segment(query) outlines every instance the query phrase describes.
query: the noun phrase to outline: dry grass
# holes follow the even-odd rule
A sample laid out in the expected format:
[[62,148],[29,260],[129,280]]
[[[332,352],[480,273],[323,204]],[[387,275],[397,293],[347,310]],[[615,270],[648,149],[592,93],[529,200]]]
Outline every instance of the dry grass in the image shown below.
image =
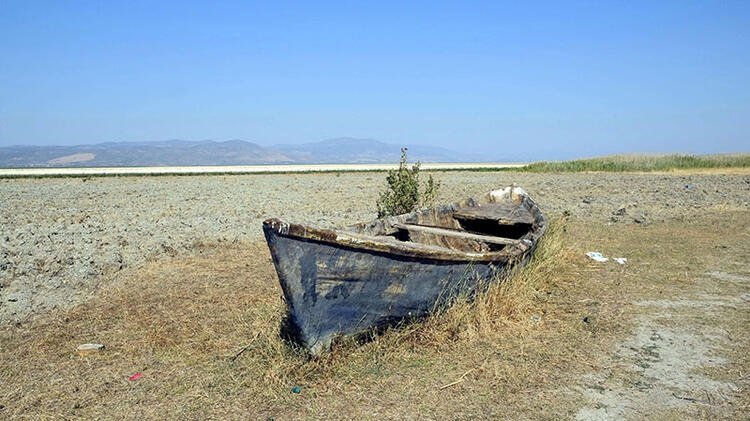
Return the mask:
[[[559,230],[551,230],[529,267],[507,282],[488,291],[474,303],[463,302],[434,317],[389,330],[363,345],[349,341],[338,344],[331,354],[319,359],[311,359],[279,338],[279,328],[284,310],[271,263],[262,244],[233,249],[203,248],[198,255],[152,262],[146,268],[122,275],[117,287],[101,291],[88,305],[4,333],[11,347],[3,349],[3,357],[15,359],[21,364],[3,368],[3,378],[27,387],[4,391],[9,414],[81,416],[100,416],[111,410],[123,415],[129,407],[145,409],[146,414],[208,416],[221,408],[229,413],[240,411],[260,416],[308,412],[315,415],[321,408],[308,408],[300,397],[289,392],[293,386],[302,385],[305,395],[325,397],[349,385],[356,391],[358,385],[371,387],[385,379],[401,378],[400,369],[432,371],[423,387],[432,389],[451,380],[451,366],[463,366],[460,360],[434,373],[440,354],[475,344],[482,347],[513,330],[534,328],[525,321],[538,288],[550,281],[549,276],[561,262],[562,239]],[[83,359],[73,353],[77,345],[86,342],[104,343],[108,348],[100,355]],[[145,377],[136,382],[127,382],[126,376],[141,371]]]
[[[604,358],[614,343],[629,332],[632,297],[670,294],[671,290],[685,283],[683,273],[703,270],[691,261],[700,254],[692,244],[711,246],[733,232],[727,228],[697,234],[694,220],[692,228],[679,224],[651,227],[631,226],[613,227],[555,223],[529,266],[505,283],[492,288],[473,303],[462,302],[429,319],[389,330],[365,344],[341,343],[323,358],[312,360],[282,341],[277,334],[285,309],[265,244],[201,246],[194,253],[151,262],[143,268],[123,273],[112,288],[101,290],[85,305],[0,331],[0,406],[0,417],[67,418],[303,418],[407,418],[414,417],[507,418],[523,414],[537,419],[570,416],[585,402],[578,389],[584,373],[604,369]],[[582,253],[598,243],[607,251],[630,256],[633,264],[624,267],[591,263]],[[100,341],[108,348],[98,356],[80,357],[74,353],[77,344]],[[142,371],[142,379],[130,383],[126,377]],[[716,220],[703,219],[700,224],[716,227]],[[681,258],[664,262],[664,255]],[[655,246],[665,254],[652,254]],[[290,391],[300,385],[299,395]]]
[[416,336],[426,345],[439,346],[463,340],[475,341],[490,338],[519,320],[533,316],[534,323],[541,321],[541,315],[532,315],[539,296],[556,276],[562,265],[574,259],[571,250],[565,249],[562,233],[564,229],[564,221],[558,221],[552,224],[535,253],[534,258],[527,266],[518,269],[507,278],[492,284],[489,289],[474,300],[461,299],[443,312],[417,324]]

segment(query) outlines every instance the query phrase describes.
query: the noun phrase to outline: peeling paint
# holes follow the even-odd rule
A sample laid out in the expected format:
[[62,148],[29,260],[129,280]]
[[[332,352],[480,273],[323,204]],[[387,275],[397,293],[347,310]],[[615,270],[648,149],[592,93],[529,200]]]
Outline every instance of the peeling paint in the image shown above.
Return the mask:
[[[526,262],[546,228],[546,220],[534,202],[519,187],[492,191],[483,203],[470,198],[457,203],[359,224],[340,230],[323,229],[271,219],[265,221],[263,227],[299,342],[314,356],[326,350],[337,336],[359,334],[380,326],[393,323],[406,317],[420,317],[462,295],[470,297],[493,282],[501,280],[507,266]],[[489,227],[498,232],[509,229],[502,224],[515,224],[517,236],[500,245],[486,243],[494,233],[474,232],[462,235],[461,225],[453,214],[460,210],[476,220],[488,214],[489,222],[475,225]],[[464,212],[486,204],[493,204],[480,212]],[[409,231],[414,226],[423,226],[422,235]],[[515,222],[513,218],[515,207],[523,218]],[[534,218],[529,225],[529,214]],[[504,205],[494,205],[503,200]]]
[[392,283],[386,288],[385,293],[388,296],[392,298],[393,297],[403,294],[405,291],[403,284],[399,283]]

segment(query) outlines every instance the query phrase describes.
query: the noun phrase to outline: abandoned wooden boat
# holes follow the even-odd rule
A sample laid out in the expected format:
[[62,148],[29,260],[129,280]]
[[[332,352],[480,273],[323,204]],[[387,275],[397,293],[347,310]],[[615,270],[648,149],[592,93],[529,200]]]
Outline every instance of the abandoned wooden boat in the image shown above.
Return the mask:
[[263,222],[263,228],[288,308],[289,327],[293,336],[314,356],[329,349],[333,338],[344,335],[356,335],[411,317],[421,317],[449,303],[460,294],[471,296],[492,282],[501,279],[511,266],[526,262],[546,228],[546,220],[536,204],[520,187],[509,187],[491,192],[480,200],[468,199],[453,204],[380,219],[338,230],[323,229],[271,219]]

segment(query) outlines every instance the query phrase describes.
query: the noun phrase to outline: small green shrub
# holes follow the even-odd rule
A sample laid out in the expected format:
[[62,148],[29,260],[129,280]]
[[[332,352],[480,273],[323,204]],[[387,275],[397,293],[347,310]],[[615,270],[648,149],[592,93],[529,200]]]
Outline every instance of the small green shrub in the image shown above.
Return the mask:
[[407,148],[401,148],[401,157],[398,169],[388,171],[386,190],[382,191],[377,201],[378,217],[402,214],[410,212],[422,207],[433,205],[436,198],[440,184],[430,174],[423,186],[419,181],[420,161],[409,167],[407,161]]

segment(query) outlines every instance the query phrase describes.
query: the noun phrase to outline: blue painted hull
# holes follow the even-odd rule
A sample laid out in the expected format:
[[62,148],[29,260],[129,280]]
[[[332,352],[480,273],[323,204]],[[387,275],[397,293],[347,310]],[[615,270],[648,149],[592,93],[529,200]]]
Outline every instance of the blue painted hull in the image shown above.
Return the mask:
[[284,236],[265,226],[265,233],[289,310],[290,321],[299,341],[314,355],[329,349],[332,340],[341,335],[354,335],[411,317],[421,317],[448,303],[461,293],[471,295],[490,279],[501,276],[503,268],[492,262],[456,262],[392,255],[385,253],[354,249],[336,244]]
[[[296,340],[312,354],[317,355],[329,349],[333,340],[340,336],[354,336],[410,318],[422,317],[452,302],[461,295],[471,298],[480,290],[501,279],[512,265],[525,263],[530,257],[546,227],[546,221],[536,205],[526,194],[519,195],[510,203],[511,197],[494,197],[492,191],[484,205],[471,199],[459,203],[356,225],[346,230],[327,230],[271,219],[263,223],[264,232],[287,304],[290,330]],[[515,235],[514,239],[462,231],[456,219],[462,215],[476,218],[502,211],[505,216],[510,205],[510,210],[522,210],[523,228],[467,221],[476,230],[504,230]],[[493,208],[493,203],[506,203],[504,208]]]

